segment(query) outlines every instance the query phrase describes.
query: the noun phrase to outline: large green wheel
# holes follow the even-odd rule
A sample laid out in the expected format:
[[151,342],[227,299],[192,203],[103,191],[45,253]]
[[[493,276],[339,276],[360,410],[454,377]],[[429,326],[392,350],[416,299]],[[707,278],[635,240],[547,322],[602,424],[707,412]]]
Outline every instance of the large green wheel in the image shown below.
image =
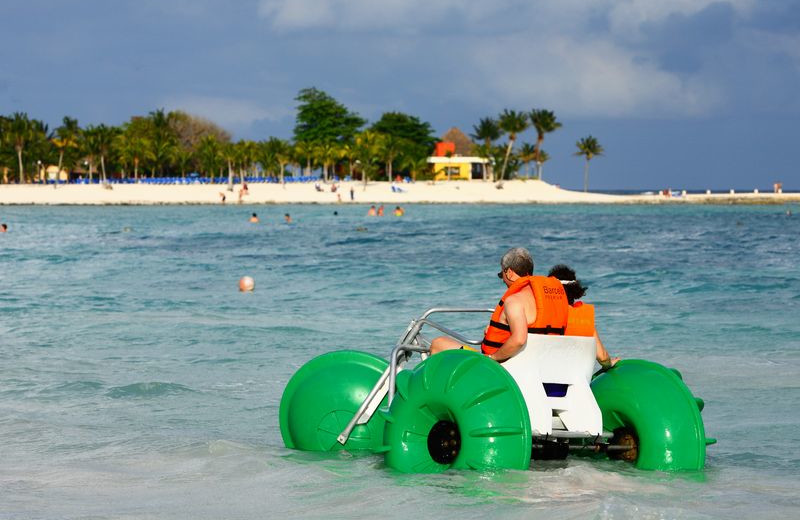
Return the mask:
[[714,439],[706,439],[704,427],[701,415],[702,400],[695,398],[677,371],[652,362],[640,360],[623,360],[612,369],[600,375],[593,380],[591,387],[602,413],[604,429],[615,433],[615,442],[632,447],[622,458],[633,461],[640,469],[670,471],[703,469],[705,463],[706,445],[713,443]]
[[386,361],[374,355],[355,351],[337,351],[324,354],[313,359],[301,367],[290,379],[282,396],[279,413],[281,434],[287,447],[306,451],[333,451],[341,449],[358,450],[375,450],[382,444],[384,421],[376,412],[367,424],[356,426],[346,444],[342,446],[335,440],[353,416],[388,365]]
[[450,469],[527,469],[530,463],[531,451],[531,427],[526,405],[518,387],[508,372],[495,362],[477,353],[454,349],[437,354],[420,363],[414,370],[399,372],[397,379],[397,393],[387,414],[384,440],[385,460],[388,466],[403,472],[414,473],[433,473]]

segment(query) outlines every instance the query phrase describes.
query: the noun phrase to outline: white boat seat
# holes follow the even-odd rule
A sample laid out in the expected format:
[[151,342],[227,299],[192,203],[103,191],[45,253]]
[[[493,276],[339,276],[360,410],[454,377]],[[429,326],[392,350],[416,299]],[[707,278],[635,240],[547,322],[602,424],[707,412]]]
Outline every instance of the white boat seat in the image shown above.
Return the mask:
[[590,437],[602,434],[602,415],[590,387],[591,378],[595,367],[596,344],[593,337],[564,336],[529,334],[526,346],[515,356],[502,364],[515,380],[523,395],[529,412],[533,436],[583,436]]

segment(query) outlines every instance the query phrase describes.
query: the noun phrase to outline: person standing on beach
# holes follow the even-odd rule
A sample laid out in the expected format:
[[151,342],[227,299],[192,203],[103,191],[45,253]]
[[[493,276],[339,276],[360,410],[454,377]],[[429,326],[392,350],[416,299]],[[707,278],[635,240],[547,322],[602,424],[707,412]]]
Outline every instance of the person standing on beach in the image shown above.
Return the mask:
[[[508,288],[492,314],[481,345],[481,352],[496,361],[503,362],[517,354],[527,343],[528,334],[563,334],[567,324],[568,308],[567,298],[562,284],[556,278],[533,275],[533,258],[526,248],[516,247],[508,250],[501,259],[501,270],[497,275]],[[446,350],[461,349],[476,350],[450,337],[440,335],[431,342],[431,355]]]
[[354,189],[351,185],[350,190],[350,200],[353,201],[354,201]]
[[619,361],[618,357],[612,358],[601,341],[595,327],[594,318],[594,306],[578,300],[584,296],[587,290],[576,277],[575,271],[565,264],[559,264],[550,269],[548,275],[559,279],[564,286],[569,305],[570,305],[565,335],[576,336],[594,336],[596,344],[596,359],[602,368],[607,369],[612,367]]

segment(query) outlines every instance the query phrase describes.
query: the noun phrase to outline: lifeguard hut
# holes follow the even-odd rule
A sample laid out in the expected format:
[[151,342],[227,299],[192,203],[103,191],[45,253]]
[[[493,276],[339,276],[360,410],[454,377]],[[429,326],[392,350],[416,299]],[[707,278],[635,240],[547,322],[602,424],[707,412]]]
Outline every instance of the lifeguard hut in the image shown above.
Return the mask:
[[433,165],[434,175],[434,180],[438,181],[449,180],[484,180],[488,178],[486,165],[489,160],[474,155],[475,144],[458,128],[454,127],[443,135],[440,142],[436,143],[433,157],[429,157],[427,162]]

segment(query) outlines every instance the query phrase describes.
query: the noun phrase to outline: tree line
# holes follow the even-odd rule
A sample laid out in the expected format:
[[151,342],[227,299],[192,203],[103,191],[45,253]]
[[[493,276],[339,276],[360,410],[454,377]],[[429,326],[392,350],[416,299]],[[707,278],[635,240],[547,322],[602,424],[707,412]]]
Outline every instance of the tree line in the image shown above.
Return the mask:
[[[294,98],[298,102],[293,141],[272,137],[262,141],[244,140],[233,142],[229,133],[211,121],[182,111],[153,110],[146,116],[136,116],[120,126],[101,124],[81,127],[76,119],[64,116],[61,125],[51,131],[46,123],[19,112],[0,117],[0,168],[3,182],[39,182],[42,168],[51,165],[69,172],[77,170],[86,174],[90,181],[107,182],[111,171],[121,178],[138,180],[144,176],[185,176],[192,171],[210,178],[227,178],[231,187],[235,177],[265,175],[284,181],[285,175],[311,175],[315,169],[326,181],[338,172],[364,181],[383,178],[390,180],[400,174],[423,179],[434,175],[427,160],[437,141],[430,124],[414,116],[399,112],[385,112],[379,120],[371,124],[326,93],[316,88],[305,88]],[[521,167],[530,177],[530,164],[534,164],[536,178],[542,178],[542,166],[550,158],[542,146],[545,136],[563,126],[551,110],[536,109],[529,112],[505,110],[497,117],[482,118],[473,128],[471,135],[477,142],[473,153],[488,160],[489,175],[500,181],[521,174]],[[588,180],[588,162],[604,151],[594,137],[587,136],[576,143],[578,150],[575,154],[586,158],[585,187]],[[536,132],[536,142],[514,147],[519,134],[532,127]],[[505,135],[507,142],[499,143]]]

